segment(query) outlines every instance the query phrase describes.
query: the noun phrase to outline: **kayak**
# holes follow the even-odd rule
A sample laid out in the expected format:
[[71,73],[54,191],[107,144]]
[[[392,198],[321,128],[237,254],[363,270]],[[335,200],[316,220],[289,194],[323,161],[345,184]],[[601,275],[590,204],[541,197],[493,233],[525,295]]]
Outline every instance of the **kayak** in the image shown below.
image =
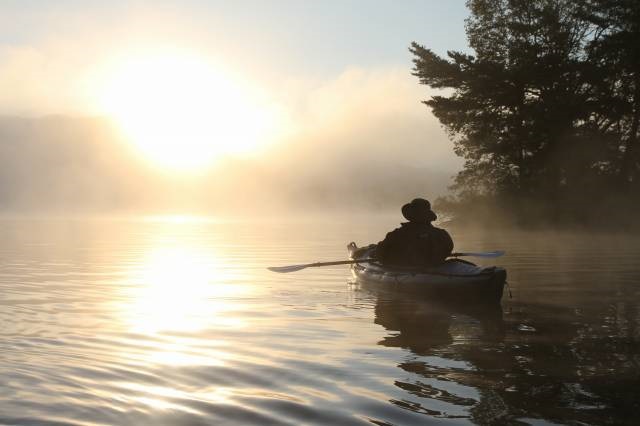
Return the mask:
[[[427,268],[419,267],[399,267],[384,265],[378,262],[372,262],[354,263],[351,268],[352,274],[356,280],[369,284],[377,285],[388,289],[428,296],[433,298],[460,301],[490,303],[499,303],[503,294],[503,289],[506,282],[506,269],[497,266],[482,267],[458,258],[449,258],[442,265]],[[360,248],[352,241],[348,246],[350,258],[355,260],[375,257],[375,244]]]

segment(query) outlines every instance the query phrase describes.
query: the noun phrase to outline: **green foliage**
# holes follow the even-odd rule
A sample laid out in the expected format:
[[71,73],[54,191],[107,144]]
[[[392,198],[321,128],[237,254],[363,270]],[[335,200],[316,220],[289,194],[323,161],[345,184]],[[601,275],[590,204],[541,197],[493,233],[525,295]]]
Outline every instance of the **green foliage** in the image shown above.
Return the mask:
[[640,103],[640,3],[636,0],[591,0],[580,2],[565,0],[469,0],[468,4],[471,14],[465,25],[473,55],[448,51],[446,59],[414,41],[410,49],[414,56],[414,73],[421,83],[437,89],[449,89],[444,94],[425,101],[453,140],[455,152],[465,159],[464,169],[457,175],[454,186],[459,200],[476,200],[479,196],[495,200],[510,200],[515,205],[536,201],[553,206],[559,211],[568,206],[581,208],[595,197],[629,195],[637,201],[640,193],[640,151],[638,147]]

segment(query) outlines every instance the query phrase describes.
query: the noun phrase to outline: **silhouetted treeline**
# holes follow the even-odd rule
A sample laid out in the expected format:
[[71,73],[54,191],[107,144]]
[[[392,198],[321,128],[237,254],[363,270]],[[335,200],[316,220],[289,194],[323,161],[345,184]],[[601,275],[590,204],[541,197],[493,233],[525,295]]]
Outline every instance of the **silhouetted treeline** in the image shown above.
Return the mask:
[[424,102],[429,106],[453,139],[456,153],[467,161],[454,181],[455,197],[444,200],[440,205],[456,213],[472,204],[487,209],[489,205],[514,213],[521,219],[596,223],[601,221],[632,222],[640,204],[640,154],[639,141],[640,99],[640,2],[636,0],[470,0],[467,4],[471,13],[466,23],[466,31],[473,54],[449,51],[446,59],[414,42],[410,49],[414,56],[414,73],[422,84],[447,91]]

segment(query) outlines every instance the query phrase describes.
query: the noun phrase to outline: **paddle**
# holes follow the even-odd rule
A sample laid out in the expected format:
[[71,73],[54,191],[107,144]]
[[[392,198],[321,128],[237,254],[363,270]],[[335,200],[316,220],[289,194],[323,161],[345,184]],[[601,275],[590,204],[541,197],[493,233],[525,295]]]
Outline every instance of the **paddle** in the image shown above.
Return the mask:
[[451,257],[461,257],[466,256],[473,257],[477,257],[494,258],[502,256],[505,254],[505,251],[499,250],[495,250],[497,251],[485,252],[471,252],[453,253],[452,252]]
[[343,261],[323,262],[319,262],[307,264],[294,265],[278,267],[268,267],[267,269],[274,272],[285,273],[298,271],[310,267],[316,267],[338,265],[360,263],[366,263],[378,260],[374,258],[367,258],[365,259],[351,260]]
[[[325,262],[320,262],[305,264],[293,265],[278,267],[268,267],[267,269],[274,272],[285,273],[293,272],[312,267],[317,267],[339,265],[361,263],[367,263],[376,261],[378,259],[372,258],[365,258],[365,259]],[[453,253],[451,257],[464,257],[462,256],[481,257],[492,258],[499,257],[505,254],[505,251],[493,251],[491,252],[475,252]]]

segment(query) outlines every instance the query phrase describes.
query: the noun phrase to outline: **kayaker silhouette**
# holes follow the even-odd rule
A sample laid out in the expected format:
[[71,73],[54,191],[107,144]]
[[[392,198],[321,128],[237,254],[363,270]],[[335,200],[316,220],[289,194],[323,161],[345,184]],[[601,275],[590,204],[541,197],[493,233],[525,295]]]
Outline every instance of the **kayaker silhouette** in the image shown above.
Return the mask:
[[383,264],[401,266],[436,266],[442,264],[453,251],[453,242],[449,234],[446,230],[433,226],[432,222],[438,218],[432,210],[430,202],[421,198],[417,198],[401,207],[402,215],[409,221],[404,223],[398,228],[388,233],[384,239],[377,244],[375,257]]

